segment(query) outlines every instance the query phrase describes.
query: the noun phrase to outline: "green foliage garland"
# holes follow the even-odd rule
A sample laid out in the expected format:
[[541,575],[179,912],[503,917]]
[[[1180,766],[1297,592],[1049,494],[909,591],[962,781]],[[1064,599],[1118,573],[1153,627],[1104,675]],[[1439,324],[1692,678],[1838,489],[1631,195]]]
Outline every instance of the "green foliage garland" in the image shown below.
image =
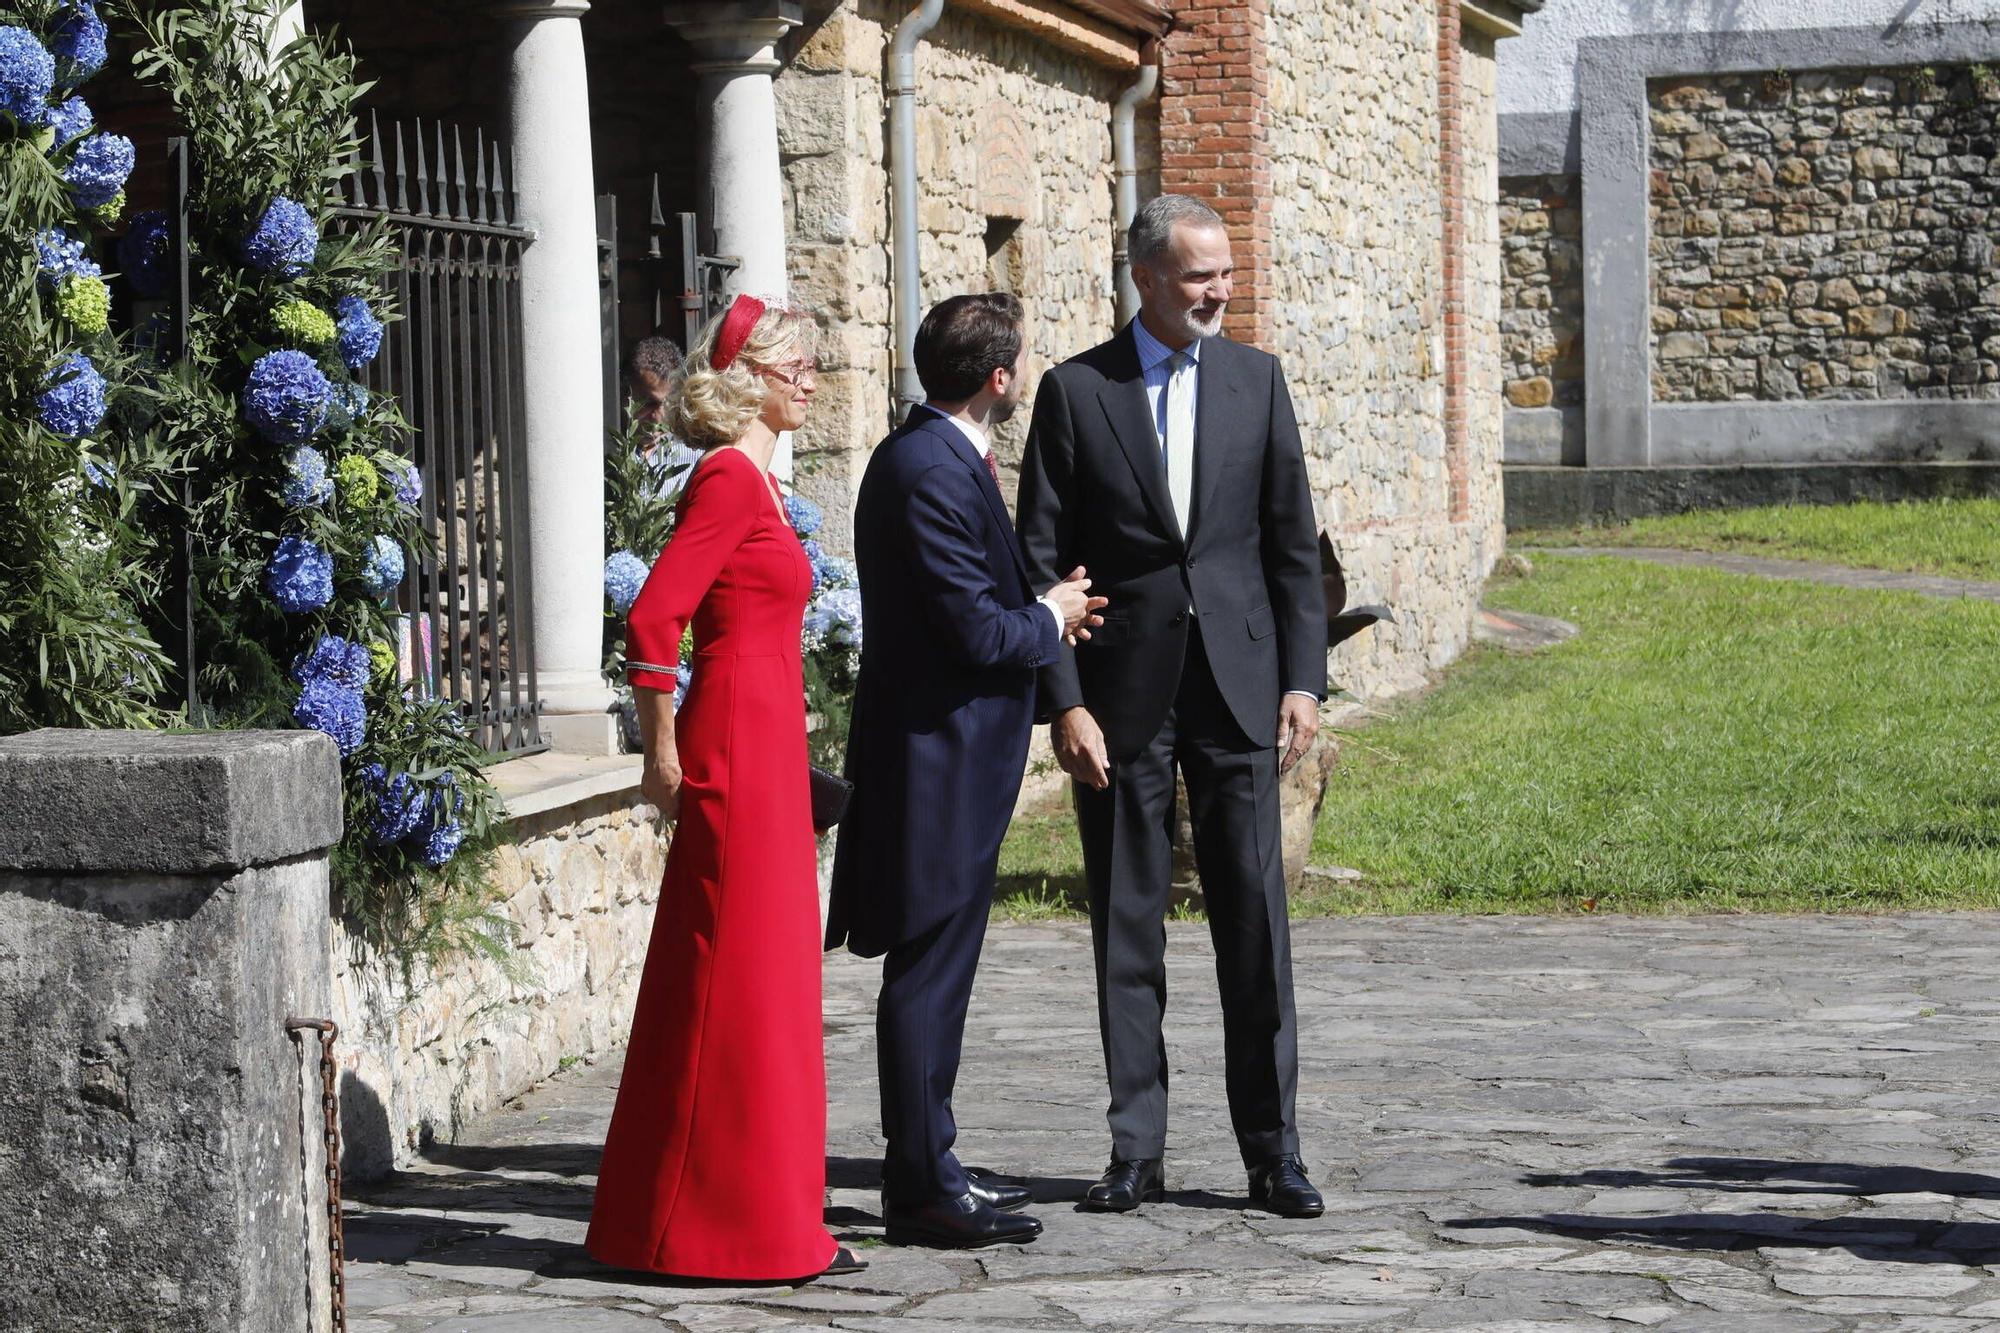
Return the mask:
[[[94,269],[100,211],[80,205],[63,172],[89,134],[61,143],[53,126],[33,123],[80,87],[57,63],[57,78],[43,107],[18,117],[0,109],[0,478],[0,734],[38,727],[153,727],[169,719],[153,702],[162,687],[161,649],[142,622],[157,596],[157,554],[138,516],[167,469],[157,448],[119,445],[134,405],[132,356],[102,325],[100,278],[79,276],[56,282],[44,271],[37,243],[60,233],[78,244],[77,259]],[[85,387],[70,369],[81,355],[104,380],[105,414],[85,433],[72,437],[53,430],[43,419],[42,396],[60,385],[79,395]],[[0,22],[15,53],[55,48],[65,25],[77,16],[65,0],[19,0],[0,6]]]
[[[490,853],[500,805],[456,706],[425,698],[393,668],[404,625],[386,599],[407,558],[430,548],[400,445],[410,430],[393,401],[366,395],[327,329],[333,312],[356,297],[381,311],[383,280],[395,261],[384,226],[329,232],[335,189],[356,146],[355,107],[369,85],[357,81],[353,55],[317,33],[282,42],[282,0],[202,0],[160,8],[128,0],[120,10],[139,33],[138,73],[167,93],[192,145],[189,239],[193,300],[184,359],[148,387],[154,435],[195,482],[188,502],[166,511],[162,526],[193,533],[200,694],[214,725],[319,725],[343,743],[348,823],[332,867],[341,906],[363,940],[411,959],[471,950],[504,955],[507,926],[491,909]],[[302,444],[321,455],[330,485],[301,485],[293,455]]]

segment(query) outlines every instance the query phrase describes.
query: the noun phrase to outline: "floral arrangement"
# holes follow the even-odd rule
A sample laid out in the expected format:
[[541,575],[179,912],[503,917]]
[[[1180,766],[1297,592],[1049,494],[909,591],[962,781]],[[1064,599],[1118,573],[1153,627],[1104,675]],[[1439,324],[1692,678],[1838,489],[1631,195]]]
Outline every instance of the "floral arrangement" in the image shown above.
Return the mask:
[[[623,625],[659,553],[671,538],[675,508],[698,455],[673,441],[656,437],[654,427],[636,423],[610,440],[606,453],[607,549],[604,578],[606,605],[606,677],[618,691],[627,747],[636,752],[640,744],[631,690],[623,678]],[[813,586],[801,640],[808,712],[819,720],[810,740],[813,762],[839,769],[862,642],[861,613],[856,572],[852,561],[826,553],[813,538],[823,524],[824,514],[809,498],[795,494],[786,497],[787,518],[800,538],[813,570]],[[674,707],[679,708],[692,680],[690,646],[683,642]]]
[[40,726],[141,727],[163,724],[164,657],[152,610],[159,604],[158,571],[166,564],[139,517],[171,470],[161,452],[134,425],[136,362],[109,324],[112,304],[101,259],[135,160],[132,142],[100,128],[81,89],[108,59],[106,26],[90,0],[7,0],[0,4],[0,477],[0,700],[0,733]]
[[[347,833],[332,862],[341,907],[366,940],[416,958],[472,948],[499,958],[505,951],[504,925],[488,906],[490,850],[500,808],[457,704],[425,698],[398,661],[408,622],[395,603],[413,552],[429,551],[419,472],[402,454],[409,431],[394,401],[359,382],[382,345],[384,280],[395,260],[382,232],[329,229],[336,186],[354,147],[353,110],[362,92],[351,54],[310,33],[278,49],[283,0],[193,0],[136,14],[139,75],[165,90],[189,136],[196,167],[186,243],[193,299],[180,361],[147,385],[153,429],[191,480],[184,496],[157,509],[160,528],[192,534],[199,694],[208,725],[294,725],[322,730],[339,745],[346,787]],[[124,279],[138,298],[162,290],[172,242],[163,216],[135,217],[117,251]],[[71,155],[70,187],[81,205],[101,199],[121,161],[115,148]],[[287,76],[242,96],[242,66],[249,52],[270,54]],[[84,32],[71,58],[83,61],[93,50]]]

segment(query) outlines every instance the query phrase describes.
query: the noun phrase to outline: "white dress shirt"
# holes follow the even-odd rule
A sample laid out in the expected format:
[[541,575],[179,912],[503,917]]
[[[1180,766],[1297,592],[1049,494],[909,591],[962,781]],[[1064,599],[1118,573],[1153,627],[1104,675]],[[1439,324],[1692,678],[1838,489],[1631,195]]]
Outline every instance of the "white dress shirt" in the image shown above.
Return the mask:
[[[944,412],[931,404],[925,403],[920,405],[921,409],[928,411],[954,426],[974,449],[983,461],[991,454],[991,446],[983,431],[968,421]],[[1066,623],[1062,610],[1046,595],[1037,599],[1038,603],[1046,607],[1054,617],[1059,638],[1063,637]]]

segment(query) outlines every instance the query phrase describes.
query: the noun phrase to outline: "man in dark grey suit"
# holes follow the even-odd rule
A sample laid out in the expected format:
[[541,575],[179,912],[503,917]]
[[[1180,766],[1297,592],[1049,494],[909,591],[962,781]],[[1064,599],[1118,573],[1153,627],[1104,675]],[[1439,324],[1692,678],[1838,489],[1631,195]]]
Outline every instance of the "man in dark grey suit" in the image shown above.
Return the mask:
[[1059,763],[1074,780],[1090,901],[1101,1028],[1110,1087],[1111,1166],[1085,1198],[1089,1208],[1122,1212],[1163,1196],[1168,1073],[1164,1043],[1165,939],[1177,768],[1188,787],[1196,856],[1217,956],[1230,1109],[1254,1204],[1286,1216],[1319,1216],[1324,1204],[1304,1172],[1296,1124],[1297,1042],[1279,818],[1278,779],[1313,743],[1326,679],[1324,597],[1316,548],[1317,524],[1292,406],[1276,358],[1219,336],[1234,272],[1222,219],[1197,199],[1162,195],[1139,212],[1128,245],[1142,314],[1110,340],[1050,370],[1038,388],[1016,516],[1034,587],[1082,564],[1110,603],[1101,628],[1041,672],[1039,701]]

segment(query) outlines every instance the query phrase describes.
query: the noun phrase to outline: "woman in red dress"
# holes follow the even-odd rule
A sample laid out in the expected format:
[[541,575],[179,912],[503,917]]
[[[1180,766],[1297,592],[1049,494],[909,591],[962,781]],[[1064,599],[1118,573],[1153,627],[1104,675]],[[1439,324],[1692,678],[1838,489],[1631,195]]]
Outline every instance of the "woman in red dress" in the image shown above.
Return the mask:
[[[800,638],[813,572],[768,471],[778,433],[801,427],[815,382],[810,317],[743,296],[703,333],[687,362],[674,411],[680,438],[705,452],[683,493],[676,530],[628,617],[628,665],[645,741],[644,796],[676,822],[619,1091],[602,1158],[586,1248],[596,1259],[617,1267],[709,1279],[779,1281],[860,1268],[824,1228],[826,1097],[822,1038],[820,921],[810,804]],[[677,716],[672,703],[683,628],[693,621],[692,680]]]

